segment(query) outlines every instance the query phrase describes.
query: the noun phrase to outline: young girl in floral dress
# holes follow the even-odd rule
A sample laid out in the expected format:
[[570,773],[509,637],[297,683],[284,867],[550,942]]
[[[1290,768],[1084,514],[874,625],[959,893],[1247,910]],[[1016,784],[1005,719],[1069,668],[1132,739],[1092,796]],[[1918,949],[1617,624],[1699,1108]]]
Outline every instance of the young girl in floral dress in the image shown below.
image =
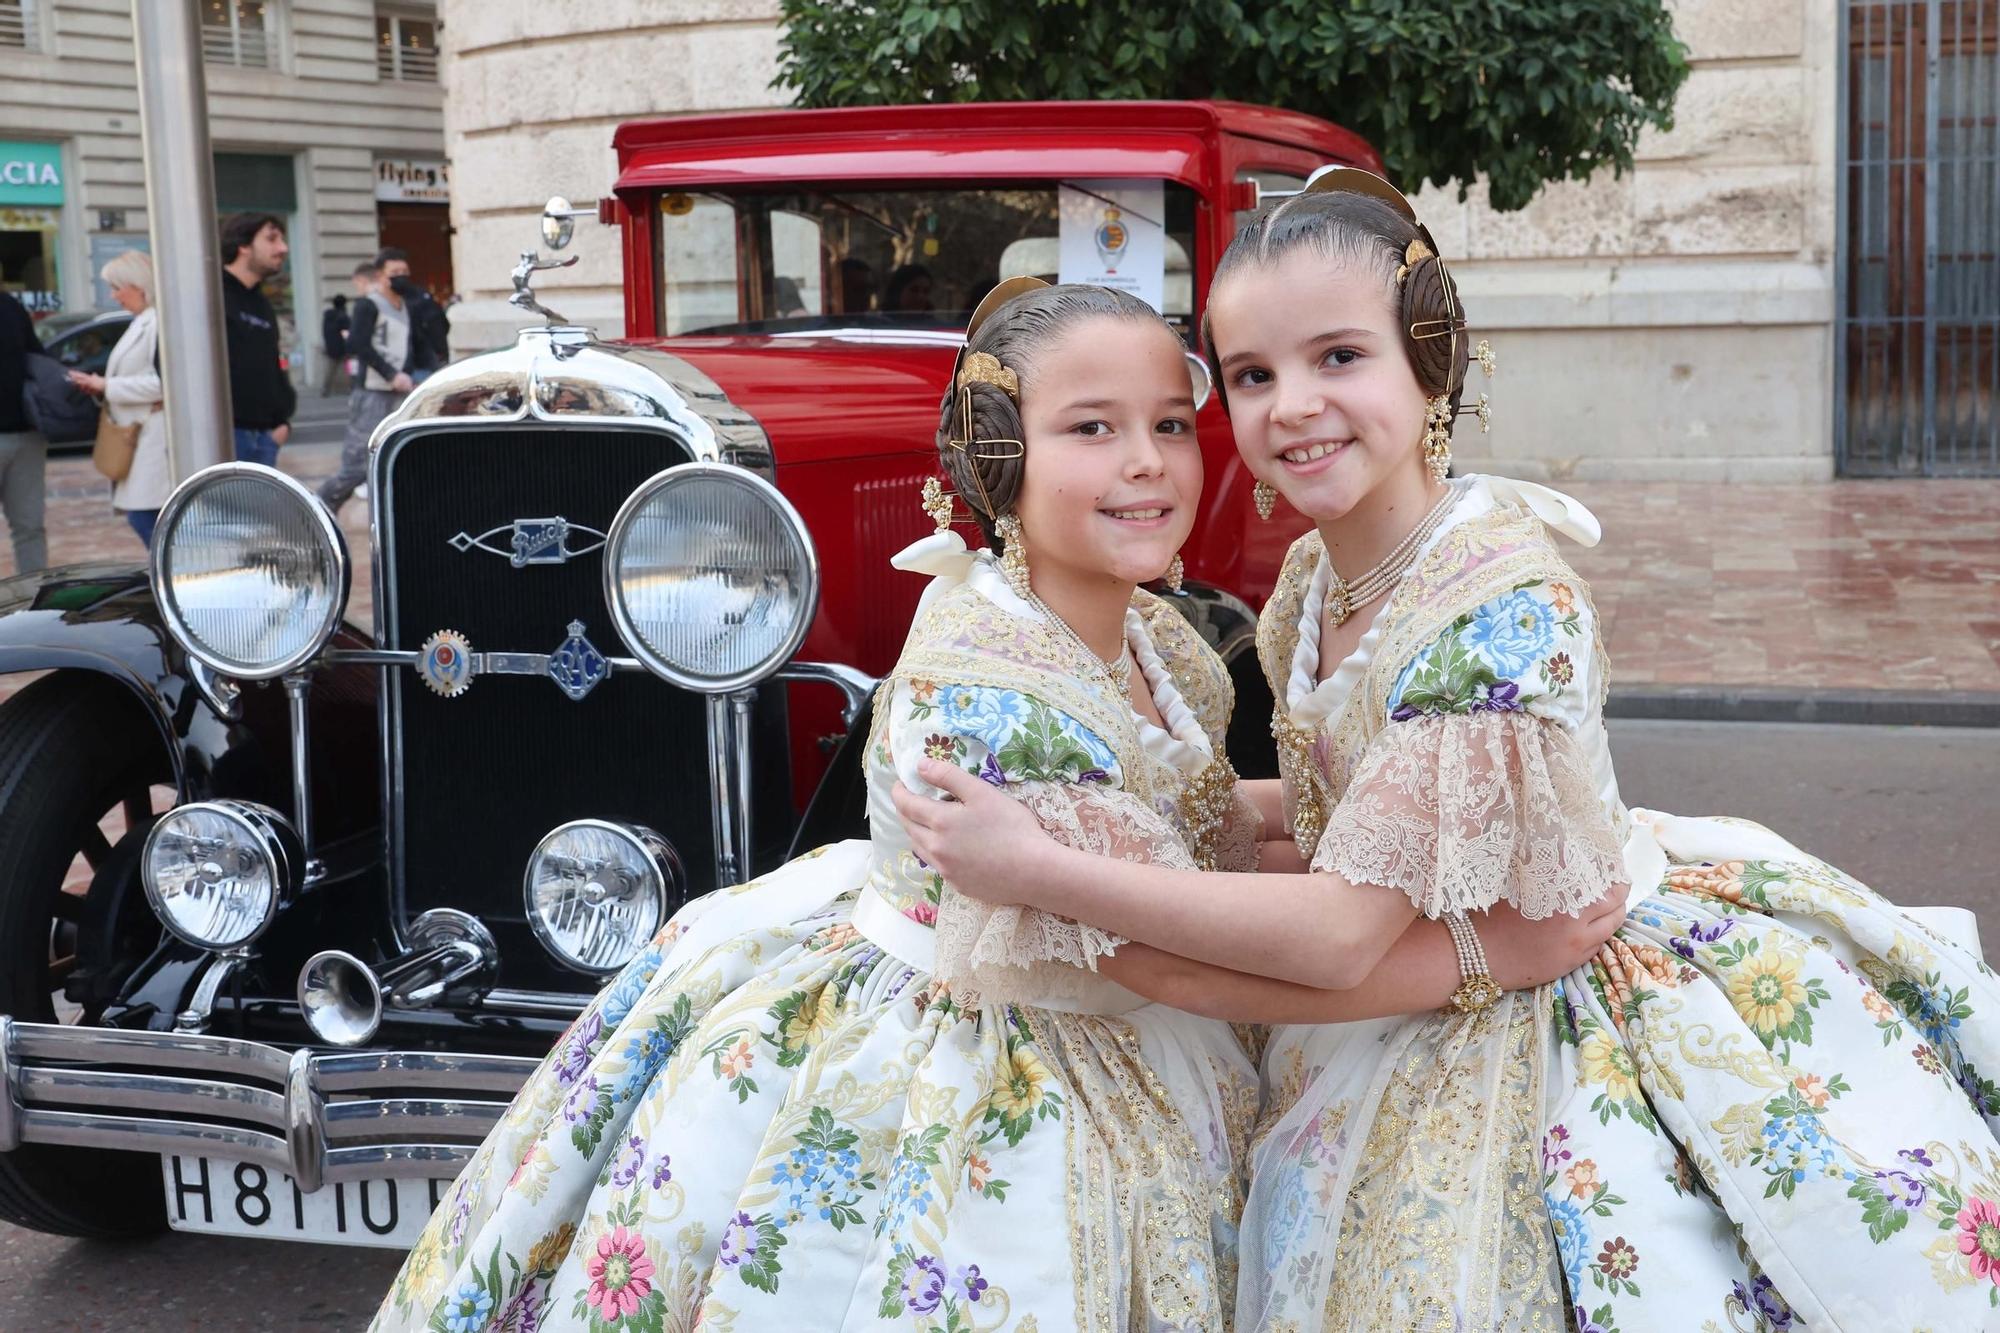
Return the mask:
[[[898,557],[901,567],[934,575],[899,663],[878,694],[866,759],[873,836],[813,853],[756,882],[691,903],[591,1006],[525,1087],[437,1211],[381,1307],[377,1329],[673,1329],[1188,1330],[1222,1328],[1231,1316],[1244,1146],[1256,1111],[1257,1076],[1227,1024],[1146,1001],[1161,992],[1285,991],[1035,912],[995,910],[959,896],[913,854],[888,800],[925,755],[941,760],[1075,847],[1172,866],[1254,864],[1259,827],[1218,754],[1231,703],[1228,674],[1184,619],[1135,584],[1163,573],[1191,526],[1202,478],[1189,373],[1177,336],[1147,306],[1117,292],[1023,281],[982,305],[943,406],[938,442],[945,474],[1005,555],[968,553],[933,495],[940,531]],[[1345,1011],[1357,1015],[1434,1006],[1458,983],[1447,935],[1415,932]],[[1581,959],[1609,932],[1512,918],[1495,949],[1525,986]]]
[[[2000,1327],[2000,1040],[1991,1021],[2000,993],[1962,911],[1901,909],[1775,834],[1744,821],[1631,811],[1622,803],[1601,720],[1608,671],[1588,590],[1563,559],[1553,535],[1594,543],[1598,525],[1582,507],[1548,489],[1484,476],[1447,480],[1450,429],[1464,401],[1470,350],[1451,278],[1403,196],[1367,172],[1335,171],[1236,236],[1212,287],[1209,336],[1240,452],[1260,488],[1311,517],[1260,620],[1259,652],[1274,693],[1291,866],[1308,870],[1286,894],[1251,876],[1097,864],[1049,842],[951,775],[918,769],[961,799],[956,807],[899,799],[920,852],[963,892],[1066,916],[1220,966],[1296,976],[1314,949],[1361,968],[1416,918],[1447,919],[1464,940],[1468,985],[1454,1009],[1423,1018],[1276,1028],[1263,1058],[1265,1097],[1244,1221],[1238,1329],[1391,1328],[1767,1329]],[[1496,903],[1536,916],[1572,910],[1622,880],[1633,886],[1623,927],[1594,961],[1541,993],[1492,997],[1475,943]]]

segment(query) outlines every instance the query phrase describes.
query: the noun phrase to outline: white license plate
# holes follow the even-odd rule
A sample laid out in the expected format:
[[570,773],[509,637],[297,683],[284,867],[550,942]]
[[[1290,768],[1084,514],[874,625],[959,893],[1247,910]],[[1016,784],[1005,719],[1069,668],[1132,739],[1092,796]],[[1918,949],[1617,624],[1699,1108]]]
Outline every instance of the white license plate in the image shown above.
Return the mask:
[[381,1178],[334,1182],[310,1194],[299,1189],[291,1177],[252,1163],[202,1156],[162,1155],[168,1224],[175,1230],[401,1249],[412,1247],[451,1179]]

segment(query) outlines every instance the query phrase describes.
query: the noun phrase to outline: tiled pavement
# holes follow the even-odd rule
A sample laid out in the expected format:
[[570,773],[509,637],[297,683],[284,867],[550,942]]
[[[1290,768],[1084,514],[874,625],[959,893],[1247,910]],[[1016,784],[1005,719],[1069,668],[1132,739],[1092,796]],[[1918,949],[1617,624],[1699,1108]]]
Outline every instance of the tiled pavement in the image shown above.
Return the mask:
[[[2000,692],[2000,480],[1956,481],[1850,481],[1794,486],[1657,483],[1576,483],[1566,489],[1598,514],[1607,535],[1599,548],[1569,552],[1591,587],[1605,626],[1615,685]],[[51,559],[54,563],[141,554],[138,540],[109,509],[106,489],[83,456],[53,459],[48,472]],[[356,501],[341,515],[356,568],[349,617],[365,626],[371,617],[365,504]],[[282,464],[296,475],[316,479],[333,470],[337,446],[311,445],[286,449]],[[13,572],[11,547],[0,540],[0,575]]]

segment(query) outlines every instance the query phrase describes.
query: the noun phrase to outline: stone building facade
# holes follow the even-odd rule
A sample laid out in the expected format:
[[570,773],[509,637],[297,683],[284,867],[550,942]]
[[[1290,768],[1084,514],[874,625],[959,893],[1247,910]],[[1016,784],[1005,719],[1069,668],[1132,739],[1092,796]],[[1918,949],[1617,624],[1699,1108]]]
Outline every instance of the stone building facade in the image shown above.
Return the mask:
[[[1548,187],[1526,211],[1494,214],[1479,188],[1462,204],[1454,191],[1425,190],[1418,206],[1459,272],[1467,308],[1501,358],[1491,435],[1461,429],[1459,452],[1465,463],[1528,477],[1804,481],[1832,476],[1839,6],[1819,0],[1678,0],[1675,20],[1693,63],[1671,133],[1647,135],[1625,176]],[[605,193],[616,175],[610,135],[622,120],[674,112],[774,106],[777,36],[774,0],[602,0],[589,6],[525,0],[443,0],[447,152],[453,167],[457,265],[469,301],[455,321],[465,347],[492,345],[520,322],[502,302],[509,265],[533,234],[533,216],[550,193],[587,201]],[[619,250],[584,231],[576,268],[546,275],[537,286],[563,314],[616,332],[621,322]]]
[[[422,276],[449,291],[449,242],[443,195],[443,129],[434,4],[367,0],[202,0],[203,46],[219,211],[266,210],[286,217],[293,255],[288,276],[269,285],[286,323],[295,375],[304,383],[320,374],[319,311],[334,294],[347,292],[351,268],[386,242],[435,248]],[[117,251],[150,246],[134,60],[131,0],[0,0],[0,280],[46,315],[110,307],[96,271]],[[15,177],[35,176],[38,188],[7,191],[7,162],[25,163]]]

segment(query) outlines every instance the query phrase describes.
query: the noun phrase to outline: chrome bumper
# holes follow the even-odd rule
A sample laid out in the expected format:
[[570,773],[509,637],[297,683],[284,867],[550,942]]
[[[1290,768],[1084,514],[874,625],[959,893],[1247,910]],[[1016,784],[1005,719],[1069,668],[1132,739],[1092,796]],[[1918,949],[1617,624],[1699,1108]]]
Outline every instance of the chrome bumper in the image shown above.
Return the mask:
[[[533,1058],[421,1052],[317,1053],[225,1037],[25,1023],[0,1015],[0,1153],[30,1143],[170,1154],[199,1154],[252,1162],[293,1178],[302,1192],[343,1180],[391,1176],[440,1177],[456,1175],[539,1062]],[[409,1090],[437,1091],[438,1096],[404,1096]]]

